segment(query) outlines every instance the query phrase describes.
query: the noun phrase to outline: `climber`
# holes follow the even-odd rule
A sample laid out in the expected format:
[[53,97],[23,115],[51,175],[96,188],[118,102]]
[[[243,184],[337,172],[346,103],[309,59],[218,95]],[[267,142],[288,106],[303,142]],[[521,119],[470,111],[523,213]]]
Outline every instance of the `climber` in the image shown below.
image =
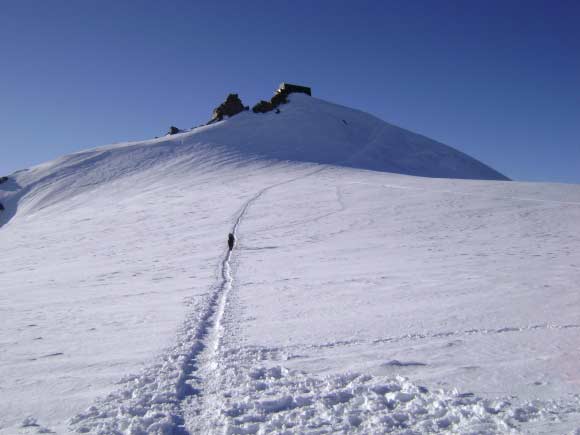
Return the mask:
[[228,237],[228,241],[229,251],[232,251],[235,241],[235,238],[233,234],[231,233],[229,233]]

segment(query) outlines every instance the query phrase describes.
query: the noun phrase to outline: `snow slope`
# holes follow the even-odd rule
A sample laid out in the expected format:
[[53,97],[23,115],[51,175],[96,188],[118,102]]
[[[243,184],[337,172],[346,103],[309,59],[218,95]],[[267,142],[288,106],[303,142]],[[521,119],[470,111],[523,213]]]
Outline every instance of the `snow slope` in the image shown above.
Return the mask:
[[230,147],[246,154],[256,154],[275,159],[321,163],[421,176],[455,178],[508,180],[505,176],[472,158],[452,148],[422,136],[387,123],[366,113],[301,94],[293,94],[289,96],[291,103],[280,106],[281,113],[253,114],[249,112],[240,114],[230,119],[227,124],[214,129],[202,129],[194,134],[195,139],[203,143],[212,143]]
[[[144,142],[113,145],[78,153],[17,173],[0,186],[0,201],[8,208],[2,215],[0,273],[0,434],[37,433],[163,434],[252,433],[568,433],[580,428],[580,323],[578,319],[580,270],[580,186],[449,179],[456,178],[503,178],[498,173],[447,147],[385,124],[363,113],[296,94],[280,114],[244,114],[191,132]],[[225,244],[228,231],[239,238],[231,255]],[[360,168],[445,177],[438,179],[364,170]]]

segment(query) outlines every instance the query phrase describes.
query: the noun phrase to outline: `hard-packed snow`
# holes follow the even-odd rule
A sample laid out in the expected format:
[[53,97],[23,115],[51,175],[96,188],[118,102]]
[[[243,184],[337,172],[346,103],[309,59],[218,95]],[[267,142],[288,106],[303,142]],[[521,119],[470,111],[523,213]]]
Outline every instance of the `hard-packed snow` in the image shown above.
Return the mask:
[[[501,175],[463,154],[359,112],[297,94],[278,114],[242,114],[208,127],[150,141],[113,145],[71,155],[15,174],[0,186],[0,200],[6,208],[0,219],[0,433],[190,434],[465,433],[573,433],[580,428],[580,292],[580,186],[457,179],[503,179]],[[236,246],[230,255],[226,244],[228,232],[236,233]]]

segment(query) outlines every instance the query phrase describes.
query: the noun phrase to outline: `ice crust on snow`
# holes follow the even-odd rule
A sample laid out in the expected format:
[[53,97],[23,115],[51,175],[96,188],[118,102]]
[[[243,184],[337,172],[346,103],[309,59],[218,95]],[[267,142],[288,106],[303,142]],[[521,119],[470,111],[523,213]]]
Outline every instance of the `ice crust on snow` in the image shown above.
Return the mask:
[[[7,254],[0,258],[0,360],[0,435],[41,432],[110,434],[229,433],[571,433],[580,427],[578,291],[580,279],[580,187],[571,185],[452,179],[457,178],[502,178],[499,174],[452,149],[388,125],[367,114],[294,94],[279,114],[240,114],[230,120],[152,141],[113,145],[73,154],[14,174],[0,186],[0,200],[7,208],[1,216],[0,243]],[[228,256],[225,237],[236,231],[237,248]],[[359,169],[414,173],[420,177]]]

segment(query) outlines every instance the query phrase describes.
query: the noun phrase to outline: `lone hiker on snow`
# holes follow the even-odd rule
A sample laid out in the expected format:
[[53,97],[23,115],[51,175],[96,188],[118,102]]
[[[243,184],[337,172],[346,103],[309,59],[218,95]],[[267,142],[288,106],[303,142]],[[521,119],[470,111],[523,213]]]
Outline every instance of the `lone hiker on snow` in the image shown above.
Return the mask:
[[232,251],[234,245],[235,239],[234,235],[231,233],[229,233],[228,237],[228,241],[229,251]]

